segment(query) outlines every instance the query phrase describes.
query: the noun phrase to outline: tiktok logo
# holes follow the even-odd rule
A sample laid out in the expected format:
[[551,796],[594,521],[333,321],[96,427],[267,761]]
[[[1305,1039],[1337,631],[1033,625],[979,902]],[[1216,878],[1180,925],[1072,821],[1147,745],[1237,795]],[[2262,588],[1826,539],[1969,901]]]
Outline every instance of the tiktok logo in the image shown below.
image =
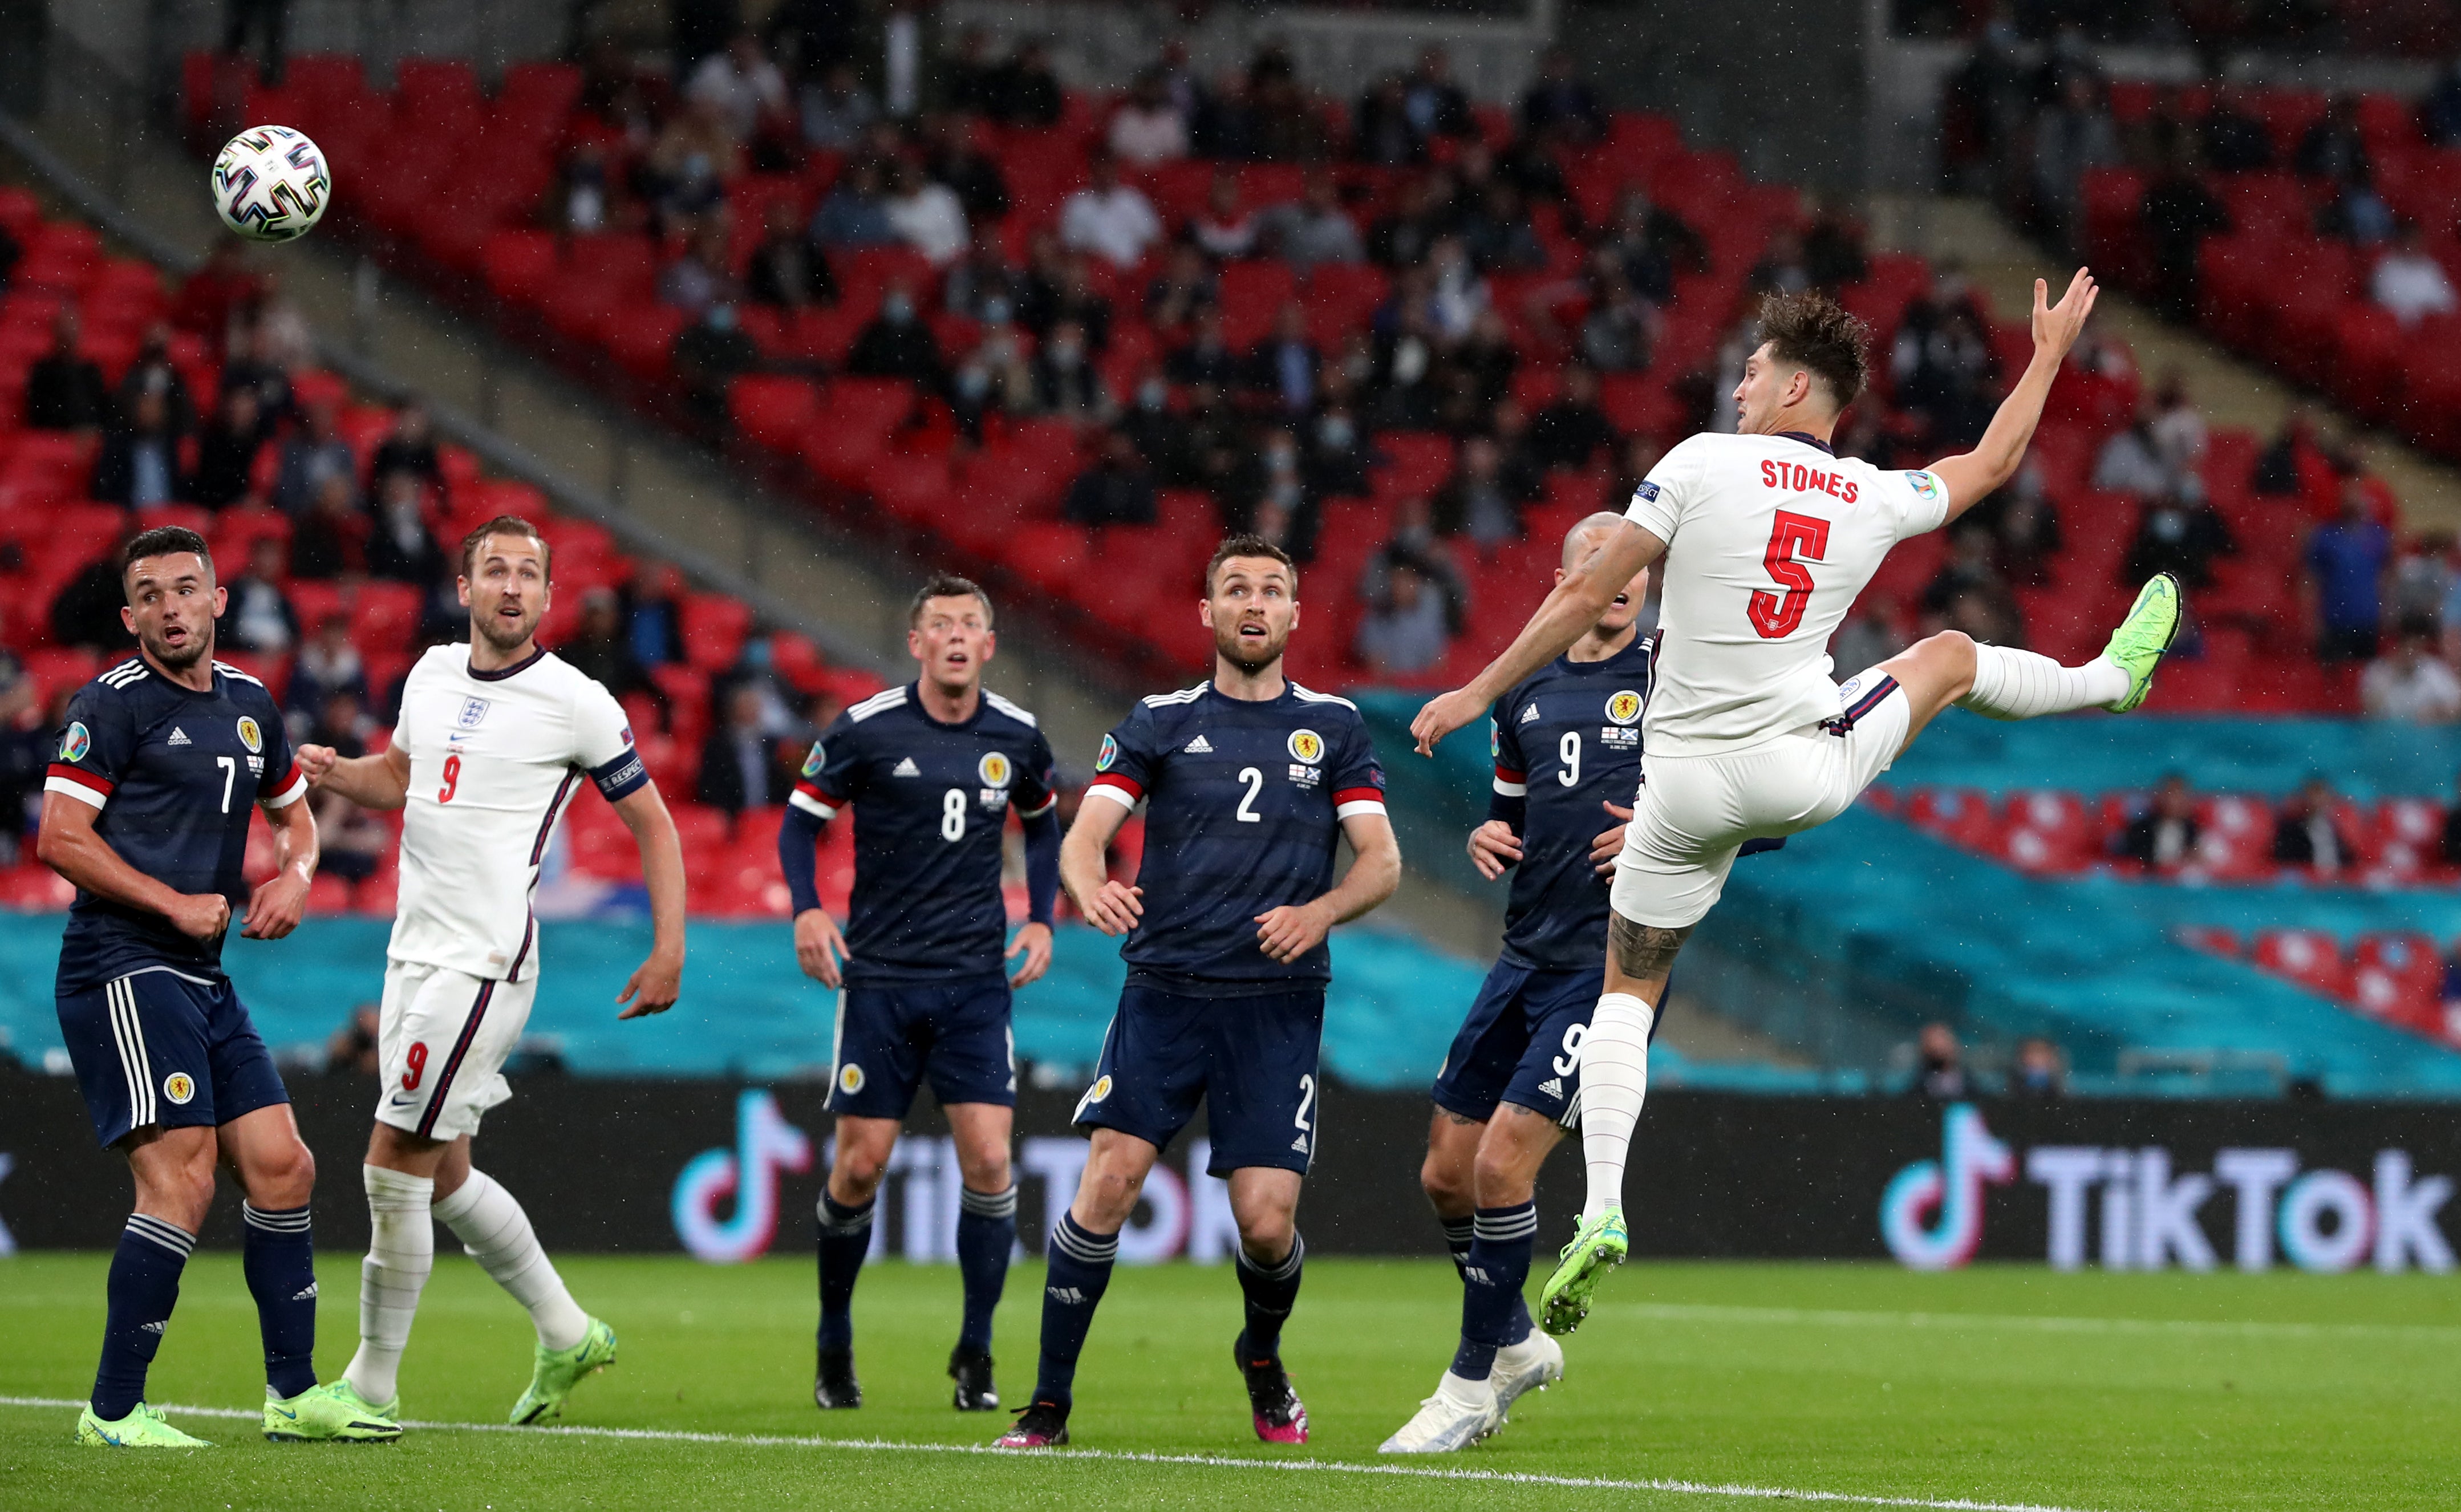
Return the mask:
[[1880,1215],[1883,1237],[1894,1258],[1912,1269],[1939,1270],[1963,1267],[1976,1255],[1983,1234],[1983,1185],[2009,1182],[2017,1167],[2011,1151],[1989,1132],[1980,1113],[1969,1104],[1952,1104],[1945,1117],[1942,1160],[1913,1162],[1898,1172],[1883,1193]]
[[[804,1172],[811,1163],[811,1145],[802,1131],[784,1121],[770,1092],[747,1089],[738,1096],[737,1148],[706,1150],[689,1161],[677,1179],[672,1201],[673,1223],[687,1250],[704,1262],[723,1264],[746,1262],[765,1252],[774,1238],[778,1215],[778,1171]],[[731,1195],[734,1200],[734,1214],[722,1221],[717,1217],[717,1205]]]

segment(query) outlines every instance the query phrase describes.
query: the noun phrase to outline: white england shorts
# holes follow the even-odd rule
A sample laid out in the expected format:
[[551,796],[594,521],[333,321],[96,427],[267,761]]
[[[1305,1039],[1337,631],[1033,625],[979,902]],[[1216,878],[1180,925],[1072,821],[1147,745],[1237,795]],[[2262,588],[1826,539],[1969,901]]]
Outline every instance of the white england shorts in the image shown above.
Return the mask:
[[1840,814],[1892,763],[1906,742],[1911,722],[1911,702],[1895,680],[1874,668],[1839,686],[1841,714],[1736,754],[1694,756],[1649,756],[1613,882],[1610,903],[1616,914],[1637,925],[1678,929],[1697,924],[1719,901],[1739,848],[1746,840],[1782,838],[1823,824]]
[[475,1134],[485,1112],[510,1098],[510,1090],[501,1069],[522,1037],[535,997],[536,978],[519,983],[480,977],[429,964],[389,960],[380,1009],[379,1052],[382,1081],[375,1117],[379,1121],[421,1137],[445,1140]]

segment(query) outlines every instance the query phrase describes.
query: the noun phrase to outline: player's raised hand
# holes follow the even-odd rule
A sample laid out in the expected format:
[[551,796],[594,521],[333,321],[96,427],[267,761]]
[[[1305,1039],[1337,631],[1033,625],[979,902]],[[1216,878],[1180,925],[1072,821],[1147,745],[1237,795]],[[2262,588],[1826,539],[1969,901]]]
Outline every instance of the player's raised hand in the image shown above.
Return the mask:
[[296,868],[288,866],[252,891],[241,931],[245,938],[278,940],[294,931],[304,914],[310,883]]
[[1086,920],[1105,935],[1120,936],[1133,930],[1142,915],[1142,889],[1112,879],[1091,893],[1078,900],[1080,910]]
[[803,973],[832,989],[842,986],[841,963],[848,953],[841,933],[830,915],[824,909],[814,908],[799,913],[794,920],[793,930],[798,963]]
[[1280,964],[1293,964],[1324,942],[1333,921],[1330,912],[1313,904],[1282,905],[1256,917],[1260,946],[1269,958]]
[[1465,727],[1486,711],[1486,704],[1470,696],[1466,690],[1456,690],[1443,694],[1425,704],[1412,722],[1411,729],[1419,754],[1432,756],[1436,744],[1452,733]]
[[1004,959],[1014,961],[1021,952],[1026,958],[1009,978],[1012,988],[1021,988],[1040,978],[1047,971],[1052,956],[1053,935],[1049,926],[1030,921],[1022,926],[1004,953]]
[[1503,820],[1489,820],[1471,831],[1467,842],[1467,853],[1484,879],[1495,881],[1510,866],[1523,859],[1524,851],[1521,840]]
[[653,950],[628,980],[616,1002],[631,1004],[617,1015],[622,1020],[660,1013],[673,1007],[679,998],[682,960],[679,952],[669,953]]
[[1602,801],[1602,808],[1617,821],[1616,825],[1602,832],[1594,839],[1591,854],[1597,874],[1604,876],[1613,874],[1616,861],[1624,846],[1627,825],[1634,813],[1632,808],[1618,805],[1611,801]]
[[2063,358],[2073,346],[2095,305],[2099,287],[2087,268],[2080,267],[2057,306],[2047,305],[2047,286],[2044,280],[2036,279],[2031,322],[2032,336],[2036,349]]
[[340,757],[334,749],[329,746],[303,743],[294,749],[294,758],[301,773],[313,789],[332,771]]
[[167,916],[182,933],[201,941],[211,940],[223,933],[227,926],[230,911],[228,900],[219,894],[179,895]]

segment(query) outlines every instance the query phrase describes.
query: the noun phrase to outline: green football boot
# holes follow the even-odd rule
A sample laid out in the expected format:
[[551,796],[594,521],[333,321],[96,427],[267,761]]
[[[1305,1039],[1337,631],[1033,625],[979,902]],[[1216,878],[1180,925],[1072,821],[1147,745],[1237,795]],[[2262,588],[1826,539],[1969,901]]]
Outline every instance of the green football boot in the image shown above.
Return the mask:
[[198,1449],[214,1446],[208,1441],[197,1438],[170,1425],[160,1410],[140,1401],[123,1418],[114,1421],[99,1418],[89,1404],[82,1410],[76,1432],[76,1442],[83,1446],[104,1448]]
[[367,1402],[344,1378],[286,1398],[266,1397],[263,1420],[264,1437],[272,1442],[328,1441],[360,1443],[394,1442],[401,1437],[398,1400],[380,1408]]
[[2129,690],[2124,697],[2104,707],[2114,713],[2129,713],[2141,706],[2149,695],[2154,671],[2178,633],[2185,614],[2181,585],[2170,572],[2156,574],[2144,585],[2127,616],[2112,634],[2103,655],[2129,675]]
[[615,1363],[618,1338],[610,1325],[591,1316],[583,1339],[567,1349],[552,1352],[542,1343],[536,1347],[533,1381],[513,1407],[507,1421],[517,1425],[535,1423],[546,1417],[560,1416],[567,1398],[580,1380]]
[[1594,1219],[1582,1221],[1573,1241],[1562,1249],[1560,1264],[1543,1288],[1541,1326],[1548,1334],[1565,1337],[1575,1331],[1590,1310],[1592,1293],[1602,1271],[1623,1262],[1628,1253],[1628,1232],[1619,1207],[1611,1207]]

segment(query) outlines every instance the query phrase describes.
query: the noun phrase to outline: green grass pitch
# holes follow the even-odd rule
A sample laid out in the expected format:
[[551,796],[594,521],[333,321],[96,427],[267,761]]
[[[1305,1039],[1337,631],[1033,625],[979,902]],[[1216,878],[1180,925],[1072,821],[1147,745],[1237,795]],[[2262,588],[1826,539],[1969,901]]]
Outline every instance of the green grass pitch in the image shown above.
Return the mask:
[[[73,1448],[74,1410],[24,1400],[83,1396],[100,1326],[104,1256],[20,1255],[0,1269],[0,1508],[437,1509],[746,1507],[1484,1507],[1542,1504],[1737,1509],[1787,1491],[1847,1505],[2024,1504],[2056,1509],[2450,1507],[2461,1499],[2461,1288],[2432,1277],[2053,1274],[2021,1267],[1919,1276],[1879,1267],[1633,1264],[1609,1279],[1557,1389],[1526,1400],[1503,1434],[1467,1453],[1404,1469],[1483,1473],[1473,1480],[1378,1474],[1375,1448],[1436,1381],[1456,1327],[1457,1283],[1442,1262],[1314,1261],[1284,1350],[1315,1425],[1304,1450],[1270,1450],[1253,1440],[1229,1351],[1239,1310],[1228,1267],[1120,1271],[1086,1353],[1073,1432],[1081,1456],[995,1457],[912,1446],[980,1446],[1007,1418],[951,1412],[942,1368],[956,1321],[953,1268],[875,1265],[856,1301],[863,1410],[824,1416],[809,1405],[814,1276],[808,1259],[717,1269],[670,1258],[569,1258],[563,1267],[579,1299],[618,1327],[622,1361],[575,1394],[569,1425],[675,1434],[670,1437],[425,1429],[390,1447],[268,1446],[246,1420],[172,1416],[223,1446],[208,1454],[144,1456]],[[496,1424],[527,1379],[527,1322],[467,1259],[440,1256],[403,1368],[407,1415],[435,1423]],[[233,1255],[196,1259],[152,1381],[157,1402],[245,1408],[261,1397],[254,1317]],[[1000,1318],[1000,1384],[1013,1404],[1030,1388],[1040,1267],[1018,1267]],[[331,1379],[354,1342],[355,1263],[325,1257],[319,1366]],[[1207,1460],[1318,1461],[1310,1474]],[[1586,1487],[1494,1480],[1499,1476],[1610,1480]]]

